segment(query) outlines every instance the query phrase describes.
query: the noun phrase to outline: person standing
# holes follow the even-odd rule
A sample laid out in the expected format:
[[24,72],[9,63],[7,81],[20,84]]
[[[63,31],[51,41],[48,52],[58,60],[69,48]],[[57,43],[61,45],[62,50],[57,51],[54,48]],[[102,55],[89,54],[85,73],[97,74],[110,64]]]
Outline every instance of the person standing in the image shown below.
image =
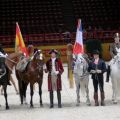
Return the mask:
[[88,70],[92,75],[94,90],[94,94],[95,106],[99,106],[98,97],[98,85],[100,90],[101,96],[101,106],[104,106],[105,105],[104,100],[105,97],[104,92],[104,86],[103,73],[106,72],[106,66],[104,60],[100,59],[99,55],[100,55],[99,51],[98,50],[94,50],[93,53],[93,59],[89,64]]
[[61,60],[55,56],[59,53],[55,50],[53,48],[51,51],[50,49],[49,55],[50,53],[51,57],[46,63],[46,70],[44,71],[48,72],[48,88],[50,99],[50,108],[53,108],[54,107],[54,103],[53,100],[54,96],[53,92],[56,91],[57,93],[58,104],[58,108],[61,108],[62,107],[61,102],[61,92],[62,88],[61,75],[64,71]]
[[120,49],[120,40],[119,42],[120,38],[120,34],[119,33],[115,33],[114,38],[114,43],[111,43],[110,46],[110,54],[112,58],[112,60],[111,60],[109,65],[108,66],[106,80],[106,82],[109,82],[110,68],[110,64],[112,64],[113,63],[115,59],[119,49]]

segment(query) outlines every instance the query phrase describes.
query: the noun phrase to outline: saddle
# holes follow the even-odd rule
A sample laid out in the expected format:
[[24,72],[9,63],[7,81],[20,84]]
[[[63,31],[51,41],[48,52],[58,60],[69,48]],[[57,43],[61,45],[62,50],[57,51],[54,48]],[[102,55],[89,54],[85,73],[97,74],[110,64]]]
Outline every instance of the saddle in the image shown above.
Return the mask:
[[30,61],[26,58],[24,58],[18,62],[16,66],[16,70],[21,71],[19,72],[24,72],[25,71],[27,66],[29,62]]

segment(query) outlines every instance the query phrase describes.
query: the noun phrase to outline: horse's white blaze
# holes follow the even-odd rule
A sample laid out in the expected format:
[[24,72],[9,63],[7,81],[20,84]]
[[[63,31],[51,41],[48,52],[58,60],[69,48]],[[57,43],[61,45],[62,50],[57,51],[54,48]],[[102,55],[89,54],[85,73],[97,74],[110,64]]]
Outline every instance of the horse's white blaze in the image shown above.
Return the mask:
[[41,52],[40,56],[40,60],[43,60],[43,54]]

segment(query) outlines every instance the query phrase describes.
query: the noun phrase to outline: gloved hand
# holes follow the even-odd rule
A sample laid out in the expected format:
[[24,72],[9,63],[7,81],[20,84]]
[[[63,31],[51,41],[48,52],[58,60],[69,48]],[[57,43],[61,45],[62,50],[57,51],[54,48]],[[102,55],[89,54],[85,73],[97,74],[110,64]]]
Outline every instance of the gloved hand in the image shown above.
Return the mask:
[[89,72],[95,74],[97,72],[94,70],[92,70]]
[[97,73],[102,73],[102,70],[96,70]]
[[112,58],[115,59],[117,58],[117,55],[116,55]]
[[59,73],[59,71],[55,71],[55,74],[58,75]]

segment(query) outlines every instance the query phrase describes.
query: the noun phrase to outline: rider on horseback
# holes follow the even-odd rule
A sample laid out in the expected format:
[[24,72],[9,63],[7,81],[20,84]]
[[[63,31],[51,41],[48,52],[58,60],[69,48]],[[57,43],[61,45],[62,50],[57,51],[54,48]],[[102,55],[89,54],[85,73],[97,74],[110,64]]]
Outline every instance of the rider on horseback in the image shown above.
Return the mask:
[[[2,78],[8,71],[7,66],[5,64],[5,59],[7,56],[7,55],[3,49],[1,43],[0,46],[0,73],[1,83],[3,81]],[[9,80],[7,82],[8,85],[10,85]]]
[[[24,54],[21,56],[19,61],[16,67],[16,69],[22,72],[25,70],[29,62],[33,59],[34,49],[33,45],[28,45],[28,47],[27,48],[29,57],[26,58],[24,55]],[[19,53],[22,53],[20,52],[22,51],[18,50]]]
[[119,33],[115,33],[114,38],[114,44],[113,42],[110,46],[110,54],[112,58],[112,61],[111,59],[109,66],[108,64],[107,75],[106,82],[109,82],[110,69],[110,65],[115,62],[116,56],[118,52],[119,47],[120,49],[120,44],[119,40],[120,38],[120,34]]
[[0,45],[0,57],[6,58],[7,55],[3,49],[1,43]]

